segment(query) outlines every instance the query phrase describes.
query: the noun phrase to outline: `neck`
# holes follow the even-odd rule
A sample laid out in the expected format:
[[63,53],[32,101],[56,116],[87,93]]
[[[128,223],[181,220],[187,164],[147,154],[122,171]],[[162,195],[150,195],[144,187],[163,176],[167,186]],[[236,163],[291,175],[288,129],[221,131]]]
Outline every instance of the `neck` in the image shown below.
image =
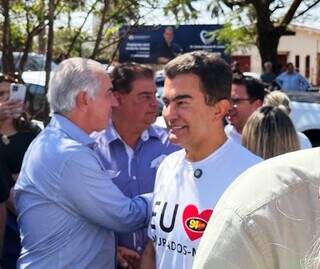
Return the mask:
[[205,143],[201,142],[201,144],[193,146],[193,148],[187,149],[186,150],[186,156],[189,161],[194,162],[199,161],[204,159],[220,148],[226,141],[227,139],[226,135],[223,129],[218,131],[215,131],[212,137],[216,137],[213,139],[208,138]]
[[95,130],[88,129],[87,124],[86,125],[87,119],[85,113],[83,113],[75,111],[73,111],[69,112],[60,114],[65,117],[69,120],[74,124],[84,131],[85,133],[90,134]]
[[0,122],[0,133],[6,135],[12,135],[16,133],[18,131],[14,128],[13,121],[10,117],[10,119],[6,119]]
[[128,145],[133,149],[134,149],[144,129],[139,128],[133,125],[127,124],[127,122],[123,121],[119,121],[114,118],[113,119],[113,123],[114,127],[124,142]]

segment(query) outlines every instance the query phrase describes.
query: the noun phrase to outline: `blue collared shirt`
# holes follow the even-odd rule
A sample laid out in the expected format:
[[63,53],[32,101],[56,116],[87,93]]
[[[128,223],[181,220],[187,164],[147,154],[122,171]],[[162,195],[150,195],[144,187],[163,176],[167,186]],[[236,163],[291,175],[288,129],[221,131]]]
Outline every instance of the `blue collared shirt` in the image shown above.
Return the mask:
[[[169,154],[181,148],[169,142],[167,131],[163,128],[153,125],[142,133],[134,149],[131,149],[121,138],[111,123],[109,128],[103,132],[91,134],[95,138],[98,144],[97,151],[106,169],[110,169],[117,172],[113,181],[126,196],[133,197],[142,193],[147,193],[153,191],[156,172],[162,160]],[[142,229],[133,233],[118,233],[118,244],[135,250],[141,253],[148,239],[147,234],[147,229]]]
[[114,185],[111,179],[115,174],[105,169],[94,151],[95,143],[86,133],[66,118],[58,115],[54,115],[48,127],[43,130],[33,142],[26,153],[19,178],[15,186],[15,198],[22,243],[22,249],[17,268],[115,268],[115,243],[114,232],[126,232],[135,230],[143,227],[148,223],[149,201],[141,197],[130,199],[123,195],[119,189]]
[[276,79],[277,84],[281,87],[281,90],[286,91],[307,91],[310,87],[310,85],[306,79],[300,74],[296,72],[290,74],[287,72],[283,72],[283,73],[279,75]]

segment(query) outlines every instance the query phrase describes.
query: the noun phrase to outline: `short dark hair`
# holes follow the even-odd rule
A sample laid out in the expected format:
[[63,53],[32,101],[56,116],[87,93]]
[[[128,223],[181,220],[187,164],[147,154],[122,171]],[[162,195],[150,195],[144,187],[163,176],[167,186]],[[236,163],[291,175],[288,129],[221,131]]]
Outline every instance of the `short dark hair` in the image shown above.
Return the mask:
[[232,84],[241,85],[245,86],[247,91],[248,97],[256,100],[260,100],[263,102],[265,96],[267,92],[266,93],[265,87],[259,80],[249,76],[246,76],[235,74],[232,79]]
[[131,92],[132,88],[132,82],[138,79],[145,78],[155,79],[154,78],[154,73],[153,69],[145,65],[143,65],[135,63],[122,63],[124,64],[119,64],[115,66],[113,70],[111,71],[110,75],[113,86],[113,90],[116,92],[127,94]]
[[173,79],[177,76],[183,74],[194,74],[198,76],[200,80],[201,84],[201,88],[204,94],[206,104],[209,105],[213,104],[218,101],[224,99],[229,99],[231,92],[231,86],[232,74],[230,66],[220,57],[212,53],[204,51],[194,51],[187,53],[183,54],[170,61],[165,67],[165,71],[166,75],[169,79]]

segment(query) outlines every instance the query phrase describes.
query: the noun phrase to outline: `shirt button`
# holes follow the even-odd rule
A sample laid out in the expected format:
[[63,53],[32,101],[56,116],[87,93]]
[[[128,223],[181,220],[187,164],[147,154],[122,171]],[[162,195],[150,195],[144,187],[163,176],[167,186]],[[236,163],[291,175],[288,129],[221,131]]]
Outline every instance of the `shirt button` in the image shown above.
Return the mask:
[[131,177],[134,179],[132,180],[136,180],[136,176]]
[[138,245],[137,250],[139,253],[142,249],[142,247],[140,246],[139,247]]

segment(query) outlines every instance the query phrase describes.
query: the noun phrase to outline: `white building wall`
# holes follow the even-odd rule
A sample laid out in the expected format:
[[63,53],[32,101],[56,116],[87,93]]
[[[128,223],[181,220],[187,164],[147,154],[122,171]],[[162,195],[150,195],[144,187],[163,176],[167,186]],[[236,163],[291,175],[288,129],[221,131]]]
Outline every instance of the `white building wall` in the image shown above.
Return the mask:
[[[309,55],[310,57],[310,81],[315,85],[317,81],[317,56],[320,51],[320,29],[316,29],[305,27],[299,26],[295,26],[296,35],[292,36],[285,36],[281,37],[278,49],[278,54],[287,54],[287,62],[292,62],[295,66],[295,56],[298,55],[300,56],[300,66],[299,70],[302,75],[305,75],[305,66],[306,56]],[[255,46],[249,48],[245,50],[240,50],[232,54],[235,55],[250,55],[251,59],[251,72],[261,73],[261,59],[257,48]]]

